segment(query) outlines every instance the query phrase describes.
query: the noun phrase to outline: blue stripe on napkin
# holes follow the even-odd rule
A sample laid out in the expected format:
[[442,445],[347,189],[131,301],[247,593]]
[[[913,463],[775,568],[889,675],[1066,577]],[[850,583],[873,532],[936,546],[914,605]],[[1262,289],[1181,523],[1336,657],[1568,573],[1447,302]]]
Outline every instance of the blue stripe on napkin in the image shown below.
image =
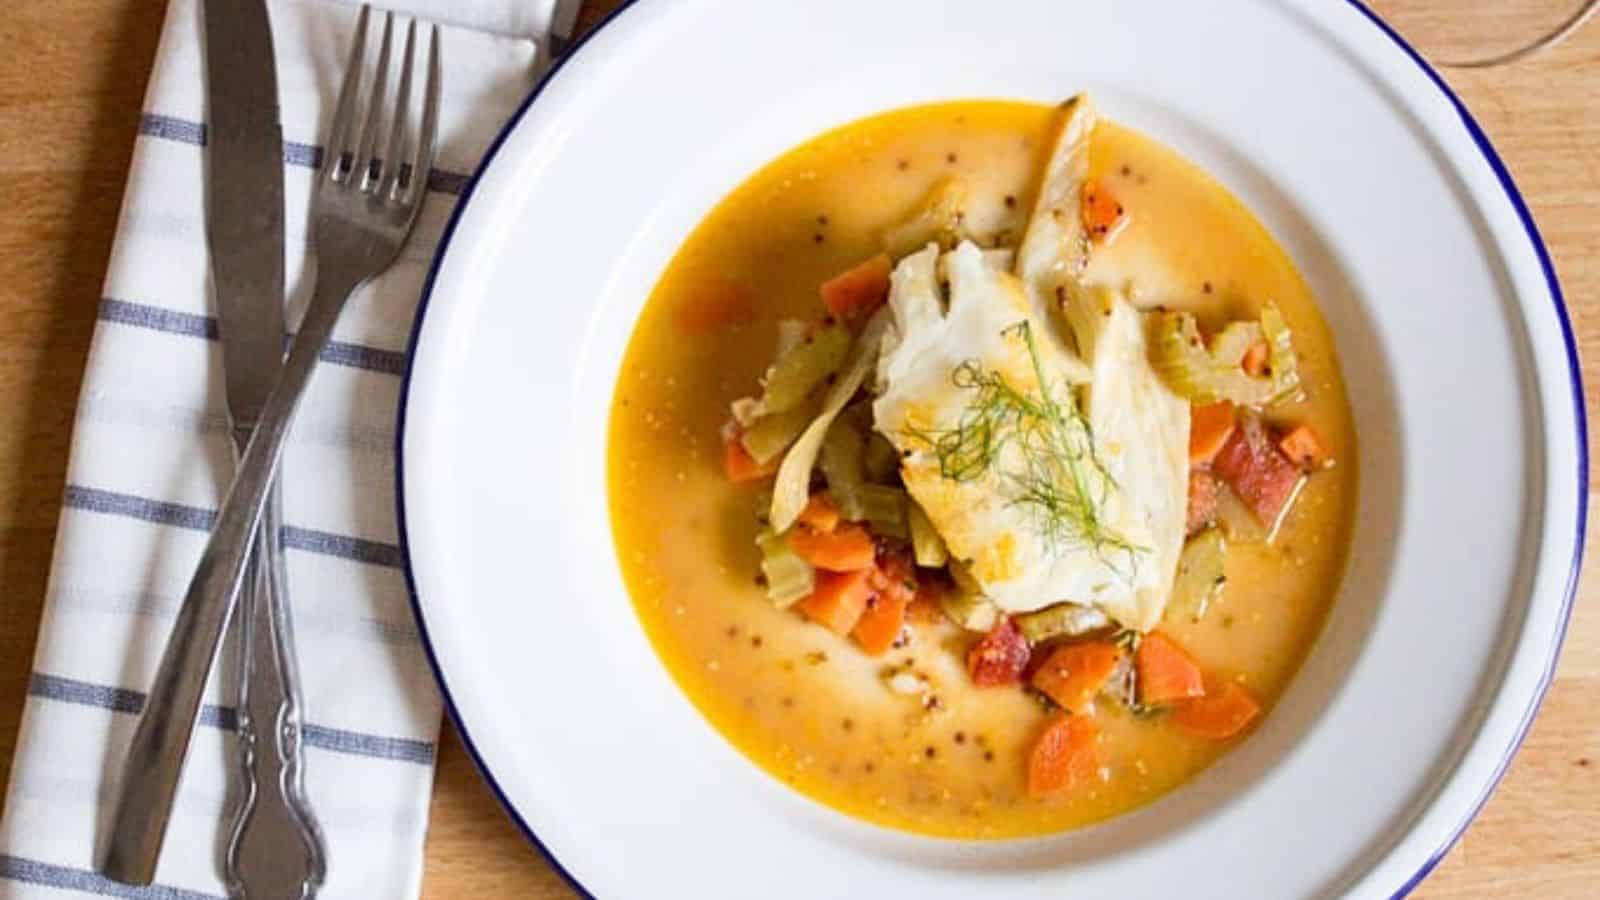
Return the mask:
[[137,887],[115,882],[93,872],[49,864],[24,858],[0,854],[0,878],[65,890],[70,890],[130,900],[225,900],[219,896],[159,885]]
[[[218,340],[218,325],[215,318],[116,298],[102,298],[98,318],[102,320],[171,334],[214,340]],[[403,374],[406,367],[406,353],[352,343],[330,341],[320,354],[321,361],[377,372],[395,375]]]
[[103,298],[100,304],[98,318],[103,321],[114,322],[174,334],[216,340],[219,336],[217,321],[212,317],[183,312],[111,298]]
[[[216,511],[79,485],[68,484],[65,489],[63,502],[66,507],[194,530],[210,531],[214,522]],[[403,563],[398,545],[287,525],[281,530],[284,547],[391,568],[400,568]]]
[[[420,764],[431,764],[436,750],[431,742],[360,733],[307,723],[302,726],[302,738],[306,746],[346,754]],[[29,695],[47,700],[99,708],[119,713],[136,714],[144,707],[146,694],[129,689],[92,683],[43,673],[34,673],[30,681]],[[235,708],[208,704],[202,707],[198,720],[200,725],[230,731],[237,731],[237,712]]]
[[[206,127],[203,123],[155,113],[146,113],[141,116],[139,133],[147,137],[204,147],[206,141]],[[318,146],[284,140],[283,153],[285,163],[295,167],[316,168],[320,166],[323,150]],[[454,195],[461,195],[470,179],[469,175],[434,168],[429,174],[428,182],[429,190]]]
[[432,764],[436,749],[432,743],[418,740],[371,735],[325,727],[309,723],[302,726],[302,738],[307,746],[336,752],[422,764]]

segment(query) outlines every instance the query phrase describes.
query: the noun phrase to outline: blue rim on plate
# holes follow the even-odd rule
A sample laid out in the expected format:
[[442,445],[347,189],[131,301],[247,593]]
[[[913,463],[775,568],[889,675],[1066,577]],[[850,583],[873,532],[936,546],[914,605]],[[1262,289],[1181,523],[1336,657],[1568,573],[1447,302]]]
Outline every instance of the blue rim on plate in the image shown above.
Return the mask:
[[[1510,201],[1534,249],[1548,287],[1566,351],[1577,436],[1577,512],[1575,552],[1569,566],[1557,633],[1534,696],[1493,774],[1467,814],[1417,872],[1393,894],[1396,899],[1407,895],[1425,879],[1466,831],[1503,778],[1526,737],[1550,687],[1570,621],[1585,543],[1589,474],[1586,410],[1577,348],[1561,287],[1546,245],[1528,207],[1503,160],[1460,98],[1419,52],[1362,0],[1345,0],[1409,57],[1450,102]],[[406,418],[416,349],[439,269],[457,226],[481,178],[505,142],[556,74],[600,32],[641,0],[625,0],[558,57],[493,140],[456,203],[439,242],[426,277],[407,344],[406,365],[399,393],[395,443],[395,485],[398,539],[409,600],[427,660],[440,687],[444,705],[466,751],[499,803],[529,842],[577,893],[589,899],[595,896],[558,859],[515,808],[487,766],[463,722],[430,639],[420,604],[410,558],[404,489],[404,449]]]

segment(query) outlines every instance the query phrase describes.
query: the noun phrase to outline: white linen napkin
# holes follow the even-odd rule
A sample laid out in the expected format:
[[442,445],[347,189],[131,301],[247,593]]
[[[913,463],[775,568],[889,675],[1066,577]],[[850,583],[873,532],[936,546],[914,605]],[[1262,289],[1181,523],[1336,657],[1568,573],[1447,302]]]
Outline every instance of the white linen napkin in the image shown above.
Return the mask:
[[[235,786],[235,661],[226,654],[214,674],[181,785],[154,888],[134,890],[93,873],[99,828],[136,718],[232,467],[204,237],[202,177],[205,105],[199,0],[172,0],[148,91],[80,401],[49,589],[0,832],[0,898],[95,896],[208,899],[225,895],[220,859]],[[440,233],[481,155],[533,85],[541,54],[535,39],[550,25],[558,0],[399,0],[398,7],[454,24],[442,29],[443,84],[439,153],[417,229],[398,263],[351,299],[305,399],[282,465],[289,585],[305,698],[306,789],[325,834],[329,863],[324,898],[409,898],[417,896],[441,705],[408,604],[394,520],[393,447],[398,388],[413,311]],[[286,261],[294,323],[310,287],[306,221],[312,181],[354,25],[356,6],[320,0],[270,2],[285,143]],[[562,0],[568,18],[579,4]]]

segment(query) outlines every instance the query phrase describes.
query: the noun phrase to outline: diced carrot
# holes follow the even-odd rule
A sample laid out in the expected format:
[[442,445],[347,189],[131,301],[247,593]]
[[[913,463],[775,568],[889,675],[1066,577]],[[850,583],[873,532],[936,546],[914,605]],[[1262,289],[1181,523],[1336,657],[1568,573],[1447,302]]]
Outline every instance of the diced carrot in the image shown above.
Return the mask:
[[1279,449],[1292,463],[1308,471],[1324,466],[1331,459],[1319,436],[1309,425],[1303,424],[1295,427],[1281,437],[1278,442]]
[[1029,755],[1027,782],[1028,794],[1035,799],[1042,799],[1090,782],[1098,777],[1100,766],[1098,743],[1099,729],[1091,718],[1077,715],[1057,715],[1048,721],[1044,729],[1035,740]]
[[756,317],[756,302],[749,289],[730,282],[710,284],[687,299],[676,311],[677,325],[685,333],[692,336],[703,336],[736,325],[752,322]]
[[920,589],[915,567],[909,551],[902,549],[879,552],[869,583],[875,592],[875,598],[856,630],[855,636],[869,655],[880,655],[892,646],[908,618],[908,612]]
[[1182,648],[1160,631],[1155,631],[1143,636],[1134,659],[1140,703],[1146,705],[1160,705],[1202,696],[1205,691],[1201,669]]
[[1125,222],[1125,210],[1115,196],[1101,182],[1090,182],[1084,186],[1082,205],[1082,214],[1084,226],[1092,240],[1098,243],[1108,243]]
[[740,483],[758,480],[773,474],[777,467],[776,460],[766,466],[759,464],[744,447],[738,428],[724,429],[724,451],[723,460],[726,477],[732,482]]
[[852,572],[840,573],[825,571],[817,572],[814,592],[799,601],[798,608],[808,618],[841,636],[849,635],[865,611],[872,594],[869,568]]
[[830,532],[835,529],[841,518],[840,512],[827,493],[820,492],[811,495],[807,504],[798,516],[798,522],[818,532]]
[[1074,714],[1084,714],[1091,708],[1091,704],[1122,658],[1122,649],[1107,641],[1083,641],[1063,645],[1055,649],[1033,673],[1031,679],[1032,686],[1048,696],[1064,709]]
[[1189,439],[1189,459],[1191,466],[1202,466],[1210,464],[1235,430],[1236,420],[1234,405],[1226,400],[1211,404],[1193,406],[1191,410],[1191,427]]
[[1270,528],[1275,526],[1298,491],[1304,474],[1272,443],[1259,419],[1254,416],[1245,416],[1213,463],[1212,468],[1251,509],[1262,523]]
[[908,591],[883,591],[874,596],[852,630],[852,635],[868,655],[877,656],[889,651],[899,637],[906,620],[906,613],[912,594]]
[[1247,374],[1258,377],[1266,375],[1268,371],[1269,348],[1264,339],[1253,344],[1248,348],[1241,361],[1241,366]]
[[797,526],[787,533],[787,545],[803,559],[817,568],[835,572],[847,572],[871,569],[875,556],[875,545],[869,532],[863,527],[854,523],[843,523],[830,532],[819,532],[807,526]]
[[1003,618],[969,651],[967,659],[969,675],[974,683],[982,688],[1017,683],[1027,666],[1031,652],[1025,637],[1009,616]]
[[1219,504],[1221,486],[1219,481],[1207,471],[1200,469],[1191,469],[1188,483],[1187,534],[1192,535],[1206,528],[1215,520]]
[[822,284],[820,291],[822,300],[829,312],[840,319],[849,320],[867,316],[886,300],[890,286],[891,260],[887,254],[878,254]]
[[1172,721],[1181,729],[1196,736],[1217,741],[1228,740],[1244,730],[1260,713],[1260,705],[1250,692],[1237,683],[1230,680],[1212,688],[1203,696],[1180,703],[1172,712]]

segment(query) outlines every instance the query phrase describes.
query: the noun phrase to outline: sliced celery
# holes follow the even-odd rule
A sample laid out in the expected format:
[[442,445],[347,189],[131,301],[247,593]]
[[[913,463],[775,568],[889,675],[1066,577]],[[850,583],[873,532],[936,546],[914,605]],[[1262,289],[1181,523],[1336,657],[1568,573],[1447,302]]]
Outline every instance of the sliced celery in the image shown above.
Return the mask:
[[1213,360],[1218,363],[1242,367],[1245,355],[1252,347],[1263,340],[1263,333],[1259,322],[1236,321],[1228,324],[1212,338],[1210,354]]
[[812,592],[815,586],[815,569],[793,551],[782,537],[770,530],[763,530],[755,539],[762,554],[761,569],[766,582],[768,598],[779,608],[786,608]]
[[1153,330],[1152,364],[1165,381],[1179,394],[1196,403],[1211,403],[1226,400],[1242,406],[1258,406],[1272,400],[1273,390],[1271,378],[1250,376],[1236,360],[1226,361],[1215,358],[1201,336],[1194,316],[1188,313],[1156,312]]
[[1263,306],[1260,316],[1261,328],[1268,343],[1270,374],[1274,393],[1273,402],[1298,399],[1302,394],[1297,355],[1293,348],[1292,335],[1276,304],[1268,303]]
[[865,484],[858,487],[864,520],[868,523],[874,533],[882,536],[905,540],[910,538],[907,515],[908,496],[904,489],[874,484]]
[[744,429],[741,440],[746,450],[757,463],[764,465],[781,454],[803,431],[816,414],[815,403],[806,403],[785,411],[768,413],[758,417]]
[[[1298,363],[1289,331],[1276,305],[1269,303],[1263,306],[1259,323],[1233,322],[1222,330],[1208,348],[1193,314],[1169,311],[1153,313],[1151,363],[1174,390],[1196,403],[1210,403],[1226,400],[1242,406],[1261,406],[1298,397],[1300,390]],[[1263,376],[1251,376],[1241,366],[1246,351],[1263,337],[1268,345],[1270,374]]]
[[836,372],[845,362],[851,348],[851,334],[845,326],[837,324],[818,330],[815,334],[803,338],[786,352],[779,356],[767,372],[761,404],[768,414],[785,412],[802,405],[814,388]]
[[828,430],[821,449],[820,466],[834,500],[845,518],[854,521],[864,520],[866,516],[862,491],[865,482],[864,471],[865,441],[860,430],[846,417],[840,417]]
[[[774,359],[779,361],[791,354],[805,339],[810,329],[810,325],[803,321],[795,319],[783,319],[778,322],[778,339]],[[762,397],[745,397],[735,400],[731,405],[731,411],[734,419],[741,428],[749,428],[770,411],[765,393]],[[770,381],[772,375],[771,366],[765,380]]]

